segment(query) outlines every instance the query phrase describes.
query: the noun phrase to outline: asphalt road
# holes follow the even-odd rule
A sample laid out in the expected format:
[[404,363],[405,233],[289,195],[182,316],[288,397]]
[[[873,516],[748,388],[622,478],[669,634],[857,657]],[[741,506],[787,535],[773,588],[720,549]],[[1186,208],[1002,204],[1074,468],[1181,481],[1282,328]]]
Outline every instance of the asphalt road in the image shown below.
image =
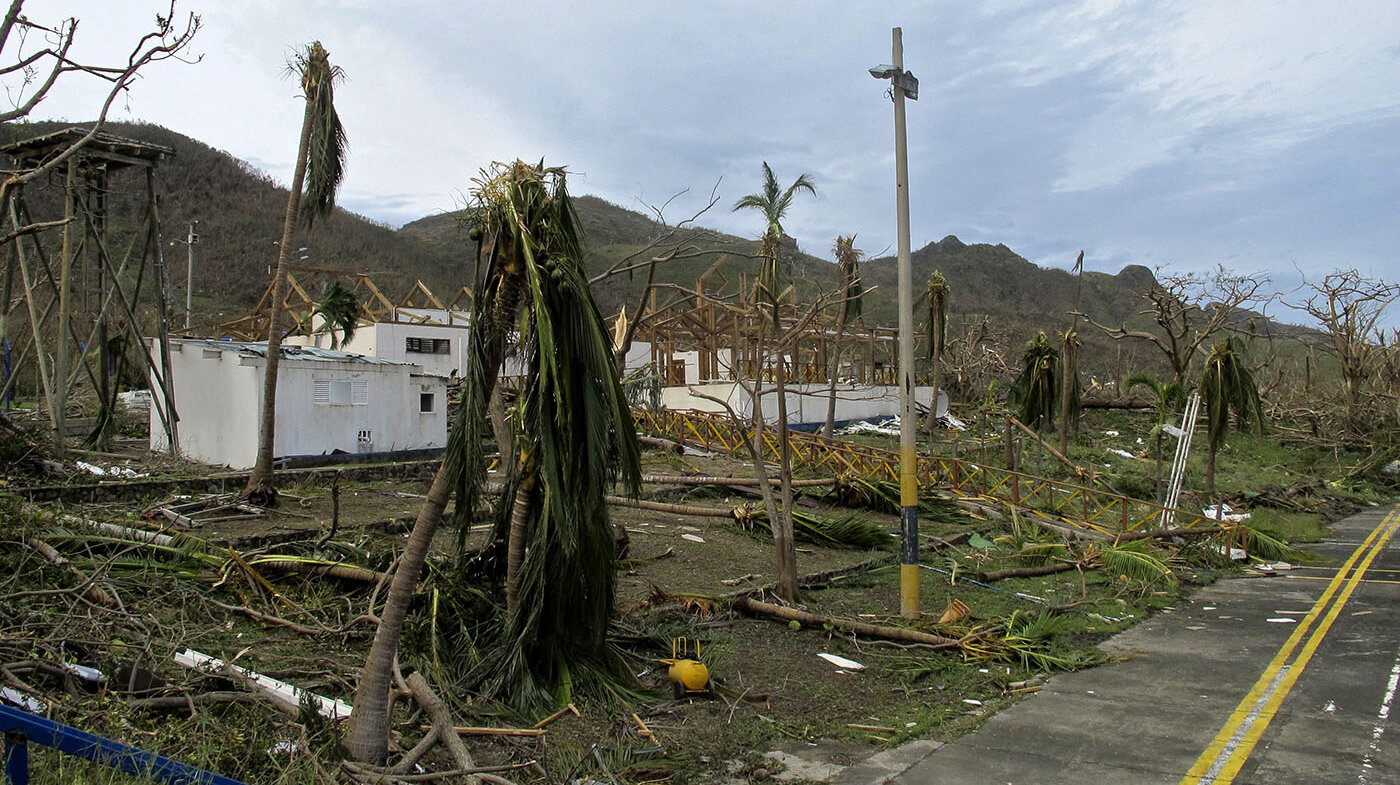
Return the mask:
[[979,731],[944,745],[924,743],[889,757],[891,767],[851,767],[834,780],[839,783],[997,785],[1124,784],[1224,785],[1228,783],[1400,785],[1400,709],[1393,718],[1400,668],[1400,505],[1370,509],[1335,524],[1333,539],[1309,549],[1330,561],[1265,577],[1221,581],[1106,643],[1104,648],[1123,661],[1050,679],[1043,691],[991,718]]

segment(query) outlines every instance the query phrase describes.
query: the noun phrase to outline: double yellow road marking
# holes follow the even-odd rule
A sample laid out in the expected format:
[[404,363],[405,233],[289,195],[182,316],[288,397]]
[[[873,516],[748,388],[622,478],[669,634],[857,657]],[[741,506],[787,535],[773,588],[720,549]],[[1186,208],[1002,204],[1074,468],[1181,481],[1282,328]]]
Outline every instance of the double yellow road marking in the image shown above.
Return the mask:
[[[1356,588],[1363,580],[1367,570],[1400,527],[1400,506],[1391,511],[1350,556],[1331,580],[1323,593],[1273,659],[1250,691],[1235,709],[1218,734],[1181,781],[1180,785],[1227,785],[1233,781],[1279,708]],[[1317,629],[1308,635],[1316,623]]]

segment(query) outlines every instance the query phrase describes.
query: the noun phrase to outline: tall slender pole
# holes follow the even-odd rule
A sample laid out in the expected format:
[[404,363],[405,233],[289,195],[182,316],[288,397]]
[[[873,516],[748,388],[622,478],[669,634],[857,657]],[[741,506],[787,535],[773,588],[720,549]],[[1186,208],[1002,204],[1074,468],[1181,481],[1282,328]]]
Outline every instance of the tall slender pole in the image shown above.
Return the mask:
[[198,241],[195,232],[196,220],[189,225],[187,241],[187,274],[185,328],[188,332],[192,326],[192,276],[194,257],[193,245]]
[[916,418],[914,400],[914,332],[912,294],[913,289],[908,188],[908,172],[904,85],[899,77],[903,72],[902,29],[896,26],[892,31],[892,57],[897,76],[892,83],[894,101],[898,240],[898,284],[900,403],[901,430],[900,435],[901,557],[901,613],[904,618],[919,618],[919,588],[918,501],[916,435]]

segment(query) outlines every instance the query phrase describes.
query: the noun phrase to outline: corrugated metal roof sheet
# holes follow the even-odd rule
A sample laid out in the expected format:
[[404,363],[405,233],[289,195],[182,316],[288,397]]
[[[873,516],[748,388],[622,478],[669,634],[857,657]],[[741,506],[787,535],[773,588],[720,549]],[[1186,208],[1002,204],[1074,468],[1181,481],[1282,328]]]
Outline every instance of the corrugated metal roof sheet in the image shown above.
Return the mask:
[[[362,363],[376,365],[414,365],[406,363],[398,363],[382,358],[340,351],[295,345],[283,344],[280,348],[281,359],[317,360],[331,362]],[[189,345],[196,345],[223,351],[231,351],[261,357],[267,357],[267,344],[260,342],[247,342],[204,339],[172,339],[173,342]]]

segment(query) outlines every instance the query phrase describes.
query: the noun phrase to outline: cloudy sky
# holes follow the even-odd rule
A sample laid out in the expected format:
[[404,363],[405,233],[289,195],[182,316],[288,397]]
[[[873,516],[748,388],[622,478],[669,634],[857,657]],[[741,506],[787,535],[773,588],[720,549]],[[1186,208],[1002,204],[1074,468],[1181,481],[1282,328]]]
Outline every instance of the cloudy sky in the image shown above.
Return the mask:
[[[300,115],[296,84],[283,76],[289,51],[319,38],[347,75],[336,100],[352,144],[342,206],[392,226],[460,206],[474,174],[491,161],[518,157],[569,166],[574,190],[642,211],[688,189],[665,210],[672,221],[690,215],[716,187],[722,200],[700,223],[749,237],[762,230],[755,216],[729,212],[734,199],[759,189],[761,162],[768,161],[784,184],[806,171],[817,183],[818,197],[799,197],[784,225],[806,251],[827,257],[835,235],[853,233],[871,256],[894,252],[893,105],[867,68],[891,60],[891,27],[902,26],[905,66],[921,80],[919,101],[908,104],[913,247],[953,234],[968,242],[1003,243],[1040,265],[1069,267],[1082,247],[1088,268],[1114,272],[1130,262],[1180,271],[1226,267],[1268,274],[1283,288],[1341,267],[1400,281],[1400,143],[1400,5],[1392,0],[1207,0],[1136,2],[1105,0],[864,3],[818,0],[806,2],[407,0],[180,0],[176,13],[203,18],[193,51],[201,62],[152,66],[112,115],[157,123],[227,151],[284,182],[289,178]],[[36,22],[79,17],[79,56],[118,60],[166,1],[30,1],[24,11]],[[101,93],[76,79],[61,85],[33,116],[88,119]]]

